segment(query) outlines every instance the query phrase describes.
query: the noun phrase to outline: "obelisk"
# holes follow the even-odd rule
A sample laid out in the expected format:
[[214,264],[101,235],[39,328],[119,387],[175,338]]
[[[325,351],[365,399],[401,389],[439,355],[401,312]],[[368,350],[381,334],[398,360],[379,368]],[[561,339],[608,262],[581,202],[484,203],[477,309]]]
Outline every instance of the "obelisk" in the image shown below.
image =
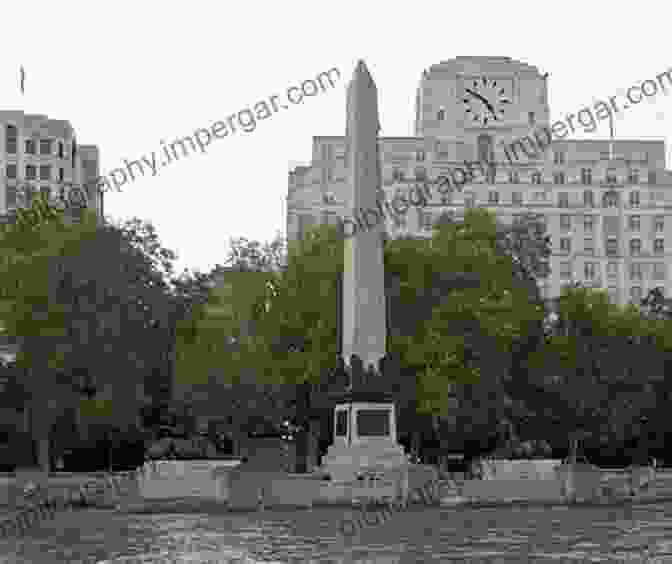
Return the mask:
[[[385,223],[381,220],[372,229],[362,229],[344,241],[344,264],[342,306],[342,354],[348,366],[352,355],[357,355],[367,369],[371,364],[377,369],[378,363],[386,351],[386,323],[385,292],[382,235]],[[378,144],[379,123],[376,86],[364,62],[360,60],[357,65],[347,91],[346,120],[346,161],[349,194],[347,199],[352,207],[353,217],[361,214],[363,210],[375,210],[381,184]]]
[[[386,356],[386,315],[383,240],[384,223],[381,218],[374,227],[362,229],[344,239],[344,269],[340,304],[342,319],[342,356],[351,380],[349,389],[335,397],[334,418],[334,442],[328,449],[323,466],[330,477],[337,496],[343,495],[347,498],[359,489],[350,487],[362,472],[385,469],[389,471],[393,486],[385,495],[408,499],[407,460],[402,446],[397,443],[396,414],[392,394],[386,393],[386,377],[379,371],[381,359]],[[346,164],[349,192],[347,198],[354,218],[365,212],[377,210],[377,201],[380,196],[381,180],[378,147],[379,124],[376,86],[364,62],[359,60],[347,90],[346,123]],[[362,376],[361,363],[368,374],[376,375],[375,382],[369,381],[363,387],[358,379]],[[338,490],[345,483],[349,486]]]

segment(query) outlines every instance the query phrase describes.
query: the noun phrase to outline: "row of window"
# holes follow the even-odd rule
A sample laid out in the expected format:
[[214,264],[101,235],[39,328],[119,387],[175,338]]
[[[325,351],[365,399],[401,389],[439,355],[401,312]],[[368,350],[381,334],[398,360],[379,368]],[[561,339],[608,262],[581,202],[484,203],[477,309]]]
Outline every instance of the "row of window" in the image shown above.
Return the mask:
[[[583,215],[583,227],[585,232],[593,232],[595,228],[595,215]],[[637,215],[632,215],[628,216],[629,231],[639,231],[641,226],[641,216]],[[664,232],[665,222],[665,216],[657,214],[654,218],[654,229],[656,233],[660,233]],[[560,214],[560,227],[562,231],[567,231],[571,230],[571,215],[567,214]],[[423,228],[427,230],[432,228],[432,212],[424,212],[421,217],[421,224]],[[654,239],[654,252],[664,252],[664,239]],[[561,249],[570,252],[571,244],[571,238],[561,238]],[[641,239],[633,239],[631,242],[631,249],[635,252],[641,252]],[[522,222],[525,214],[513,214],[512,221],[514,225]],[[542,214],[538,214],[538,220],[545,224],[548,219]],[[398,224],[401,226],[406,226],[406,221],[405,216],[399,219]],[[454,216],[454,211],[448,211],[448,216]],[[585,241],[592,241],[592,238],[586,238]],[[584,250],[586,246],[590,247],[593,245],[584,245]]]
[[[608,238],[605,247],[605,254],[608,256],[618,255],[618,242],[616,238]],[[631,239],[629,243],[630,256],[638,256],[642,254],[642,239]],[[653,244],[653,253],[659,255],[665,253],[665,248],[664,239],[660,238],[655,238]],[[560,252],[571,253],[571,238],[565,237],[559,238]],[[583,252],[587,254],[595,254],[594,238],[585,238]]]
[[[52,165],[39,165],[39,180],[52,180]],[[25,180],[36,180],[37,178],[38,167],[34,165],[25,165]],[[6,164],[6,179],[17,179],[17,164]],[[59,167],[58,172],[58,181],[62,182],[64,179],[64,168]]]
[[[18,195],[19,190],[14,186],[8,186],[6,193],[6,205],[10,208],[16,207],[17,203]],[[31,205],[33,195],[37,193],[37,189],[26,186],[25,189],[21,190],[22,198],[26,205]],[[41,186],[38,192],[49,200],[52,194],[52,189],[48,186]],[[59,199],[64,201],[66,193],[64,187],[59,187]]]
[[[446,111],[445,107],[441,106],[437,112],[436,117],[437,121],[446,121]],[[536,121],[535,112],[530,111],[528,114],[528,125],[535,125]]]
[[[641,227],[641,215],[628,215],[628,229],[631,231],[640,231]],[[568,214],[560,214],[560,228],[564,231],[569,231],[572,227],[571,218],[572,216]],[[583,218],[584,231],[593,231],[595,223],[595,215],[584,215]],[[653,222],[655,232],[663,232],[665,224],[665,217],[662,215],[656,215]]]
[[[644,289],[640,286],[632,286],[629,290],[630,301],[635,304],[639,305],[644,296]],[[613,303],[617,303],[618,299],[618,287],[614,286],[608,286],[607,289],[610,301]],[[664,297],[666,294],[664,286],[657,286],[656,288]]]
[[[584,279],[593,281],[599,278],[600,264],[596,262],[584,262]],[[630,280],[643,280],[644,263],[633,263],[629,265],[629,276]],[[657,280],[666,280],[666,264],[661,262],[659,263],[652,263],[652,279]],[[571,279],[573,275],[572,270],[572,266],[570,262],[560,262],[560,278],[564,280]],[[607,265],[607,278],[614,279],[618,277],[618,263],[610,262]]]
[[[6,153],[11,154],[16,154],[18,147],[18,129],[12,125],[6,125],[6,135],[5,139]],[[39,139],[39,154],[43,156],[53,156],[54,140],[46,138],[44,139]],[[37,139],[26,139],[24,149],[26,154],[36,155],[38,147]],[[57,156],[61,159],[65,158],[65,144],[60,140],[57,145]]]
[[[603,194],[602,201],[602,207],[617,207],[619,204],[619,193],[612,191]],[[584,190],[583,195],[583,207],[595,207],[594,191],[590,190]],[[634,190],[629,192],[628,198],[630,207],[639,207],[641,204],[641,195],[639,191]],[[570,207],[569,192],[558,192],[558,207],[566,208]],[[488,204],[500,204],[500,195],[498,191],[491,189],[488,193]],[[511,192],[511,203],[514,205],[523,205],[523,192],[517,191]],[[547,194],[544,192],[536,192],[531,195],[534,202],[547,201]],[[465,203],[467,199],[473,200],[476,196],[471,192],[465,192]],[[655,197],[660,199],[660,195],[656,194]]]
[[[427,169],[423,166],[416,166],[414,172],[414,180],[421,182],[428,181],[428,176]],[[496,184],[496,165],[490,164],[485,171],[485,178],[487,183],[492,184]],[[581,184],[588,185],[593,185],[592,171],[588,168],[581,168]],[[627,184],[640,184],[640,179],[639,170],[633,169],[628,172]],[[566,184],[566,173],[561,171],[553,173],[553,183],[557,185],[562,185]],[[616,184],[618,180],[617,174],[615,169],[608,169],[605,178],[606,184]],[[404,181],[406,178],[405,172],[401,169],[396,167],[392,171],[392,181]],[[541,171],[533,171],[530,175],[530,184],[541,184],[543,176]],[[512,170],[508,172],[508,179],[509,183],[520,184],[520,175],[518,171]],[[656,171],[648,171],[648,184],[656,185]]]

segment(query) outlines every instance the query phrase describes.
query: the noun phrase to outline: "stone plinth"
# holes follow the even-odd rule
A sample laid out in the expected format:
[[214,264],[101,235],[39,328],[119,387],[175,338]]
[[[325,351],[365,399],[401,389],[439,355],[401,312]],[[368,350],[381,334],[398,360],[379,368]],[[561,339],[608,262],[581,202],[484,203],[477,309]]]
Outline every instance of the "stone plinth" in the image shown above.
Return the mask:
[[334,442],[329,448],[323,460],[323,468],[333,481],[354,481],[362,471],[375,468],[389,470],[406,466],[408,462],[403,447],[397,443],[395,407],[390,401],[390,396],[381,392],[369,391],[348,392],[342,395],[337,401],[334,413]]

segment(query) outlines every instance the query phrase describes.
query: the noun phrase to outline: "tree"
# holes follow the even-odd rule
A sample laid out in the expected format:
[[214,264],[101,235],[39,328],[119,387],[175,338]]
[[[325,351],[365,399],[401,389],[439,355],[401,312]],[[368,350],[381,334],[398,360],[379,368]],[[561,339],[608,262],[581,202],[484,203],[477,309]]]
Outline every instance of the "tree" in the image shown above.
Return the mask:
[[[574,287],[563,291],[558,306],[557,317],[553,320],[543,346],[529,357],[533,385],[537,387],[537,393],[526,398],[528,405],[537,411],[540,425],[552,415],[564,434],[574,439],[596,434],[616,436],[632,423],[651,397],[646,391],[652,382],[659,378],[655,372],[642,370],[640,359],[647,354],[643,347],[652,346],[661,350],[668,350],[671,343],[669,329],[657,322],[644,319],[636,306],[620,307],[610,303],[605,291]],[[576,460],[576,440],[572,440],[570,458]]]
[[[531,328],[543,328],[543,310],[534,277],[543,274],[548,248],[533,220],[514,228],[499,225],[490,214],[470,210],[461,224],[443,220],[431,240],[405,238],[387,241],[384,247],[387,291],[390,298],[391,317],[388,321],[388,353],[400,366],[394,386],[401,408],[430,415],[444,414],[452,394],[479,411],[479,430],[486,427],[505,395],[502,383]],[[214,329],[207,335],[192,322],[188,334],[202,364],[225,366],[228,380],[246,372],[257,382],[296,386],[299,415],[318,400],[320,387],[334,370],[339,348],[337,329],[338,278],[343,269],[343,241],[331,226],[319,226],[290,246],[284,267],[267,271],[255,284],[249,276],[230,283],[228,325]],[[259,258],[260,244],[246,242],[234,251],[231,262],[246,270],[263,274],[271,260]],[[244,335],[238,328],[242,319],[253,320],[253,330]],[[231,350],[221,345],[224,335],[233,336],[235,347]]]
[[2,321],[7,333],[19,338],[20,349],[16,356],[16,366],[25,371],[25,381],[21,383],[29,396],[28,407],[32,434],[37,440],[38,462],[42,468],[48,468],[48,441],[49,429],[59,402],[68,391],[55,369],[62,365],[63,350],[59,348],[66,336],[65,324],[66,310],[59,304],[54,304],[55,287],[52,283],[55,272],[52,256],[66,253],[93,232],[96,219],[85,213],[82,222],[67,226],[62,215],[39,200],[35,200],[28,211],[20,210],[15,221],[2,226],[0,233],[0,255],[3,259],[0,268],[0,292],[4,303]]
[[[34,203],[34,209],[3,229],[1,243],[5,260],[0,279],[6,307],[3,316],[8,333],[20,337],[20,350],[16,363],[28,372],[24,384],[29,394],[33,433],[39,443],[39,465],[46,469],[48,463],[48,434],[57,411],[69,404],[80,402],[80,411],[95,408],[92,413],[111,425],[124,428],[135,424],[142,384],[148,373],[165,369],[177,319],[187,309],[186,284],[172,289],[166,279],[171,272],[172,253],[159,246],[152,226],[135,219],[125,226],[99,225],[93,212],[85,212],[80,222],[69,223],[57,212],[39,213],[38,203]],[[79,399],[82,392],[88,392],[92,399]]]

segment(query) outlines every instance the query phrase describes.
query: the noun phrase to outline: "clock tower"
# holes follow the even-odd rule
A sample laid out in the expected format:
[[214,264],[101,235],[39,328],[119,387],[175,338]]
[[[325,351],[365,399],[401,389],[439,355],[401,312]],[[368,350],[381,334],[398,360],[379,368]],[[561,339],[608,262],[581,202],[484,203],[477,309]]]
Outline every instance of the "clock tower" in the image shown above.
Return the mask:
[[436,153],[439,160],[455,161],[474,160],[501,161],[506,160],[500,143],[524,137],[533,131],[548,125],[550,120],[547,93],[547,81],[537,68],[507,57],[459,57],[434,65],[424,72],[416,96],[415,136],[425,137],[428,142],[428,148]]

